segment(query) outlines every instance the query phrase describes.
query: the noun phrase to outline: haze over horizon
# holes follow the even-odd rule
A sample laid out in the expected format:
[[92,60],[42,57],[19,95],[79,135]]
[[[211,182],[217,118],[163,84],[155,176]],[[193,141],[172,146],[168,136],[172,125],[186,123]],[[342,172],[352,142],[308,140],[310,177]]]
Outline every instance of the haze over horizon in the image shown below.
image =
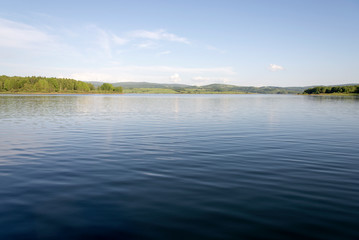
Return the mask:
[[0,75],[63,77],[86,81],[176,83],[194,85],[203,85],[215,83],[223,83],[244,86],[292,86],[335,85],[359,82],[359,1],[351,0],[286,1],[282,0],[266,1],[183,1],[179,2],[159,1],[65,1],[58,2],[13,0],[2,2],[0,6]]

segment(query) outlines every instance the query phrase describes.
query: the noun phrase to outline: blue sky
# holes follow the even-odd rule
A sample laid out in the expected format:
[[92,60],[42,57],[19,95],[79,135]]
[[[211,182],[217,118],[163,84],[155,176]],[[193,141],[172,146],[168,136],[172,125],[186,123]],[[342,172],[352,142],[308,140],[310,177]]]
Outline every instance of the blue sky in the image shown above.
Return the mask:
[[195,85],[201,85],[213,83],[225,83],[243,86],[299,86],[359,83],[359,1],[355,0],[303,0],[291,1],[269,0],[173,1],[89,1],[25,1],[13,0],[0,2],[0,74],[9,75],[26,76],[30,75],[74,78],[78,80],[111,82],[132,81],[144,81],[162,83],[181,83]]

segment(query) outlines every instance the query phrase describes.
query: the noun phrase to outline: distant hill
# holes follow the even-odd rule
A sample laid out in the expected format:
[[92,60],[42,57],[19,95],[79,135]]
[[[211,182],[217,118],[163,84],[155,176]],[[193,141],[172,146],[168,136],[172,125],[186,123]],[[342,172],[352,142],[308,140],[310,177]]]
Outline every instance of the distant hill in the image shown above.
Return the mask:
[[84,81],[91,84],[95,87],[101,86],[104,82],[94,81]]
[[[168,89],[179,88],[183,88],[192,87],[192,86],[184,84],[162,84],[158,83],[142,82],[115,82],[117,83],[112,83],[113,86],[120,86],[124,88],[124,89],[133,88],[164,88]],[[89,83],[93,84],[95,86],[99,86],[103,84],[103,82],[90,81]]]
[[[197,86],[182,84],[168,84],[144,82],[118,82],[116,83],[112,83],[113,86],[121,86],[124,90],[129,89],[148,89],[152,88],[161,89],[169,89],[177,91],[175,92],[189,93],[195,91],[198,93],[201,92],[231,92],[252,93],[275,94],[285,94],[292,93],[290,94],[302,93],[308,87],[275,87],[271,86],[263,87],[239,86],[226,84],[212,84],[201,86]],[[103,84],[103,82],[88,82],[95,86],[99,86]]]
[[235,92],[252,93],[273,94],[294,94],[301,93],[307,88],[303,87],[276,87],[270,86],[262,87],[244,86],[240,86],[224,84],[209,84],[211,85],[206,85],[198,87],[193,86],[190,88],[195,89],[200,89],[208,91],[221,92]]
[[111,84],[114,86],[121,86],[124,88],[164,88],[168,89],[179,88],[184,88],[191,87],[190,85],[180,84],[162,84],[158,83],[140,82],[119,82]]
[[201,88],[214,91],[235,91],[249,93],[253,93],[274,94],[285,94],[292,93],[292,94],[304,92],[303,91],[307,88],[303,87],[277,87],[271,86],[259,87],[245,86],[241,86],[222,84],[212,84],[203,86],[199,87]]
[[40,92],[49,93],[53,92],[64,93],[70,92],[77,93],[75,92],[98,93],[106,93],[110,92],[119,93],[133,93],[171,93],[194,94],[243,94],[248,93],[271,94],[301,94],[304,92],[308,94],[333,93],[353,93],[357,94],[359,91],[359,84],[346,84],[326,86],[294,87],[285,87],[267,86],[261,87],[245,86],[241,86],[225,84],[212,84],[200,86],[196,86],[183,84],[165,83],[135,82],[119,82],[110,84],[98,81],[86,82],[79,81],[72,79],[49,78],[43,77],[19,77],[15,76],[11,77],[3,75],[4,76],[0,76],[0,92]]
[[[111,84],[116,87],[121,86],[124,90],[124,92],[139,93],[139,92],[143,93],[150,92],[148,93],[158,92],[162,92],[154,89],[162,89],[164,93],[168,93],[172,92],[179,93],[248,93],[271,94],[296,94],[301,93],[305,90],[312,87],[316,87],[317,86],[295,87],[286,87],[266,86],[262,87],[244,86],[240,86],[225,84],[212,84],[200,86],[196,86],[183,84],[174,84],[142,82],[117,82]],[[95,86],[99,86],[103,84],[103,82],[88,82]],[[336,86],[356,85],[354,84],[343,84]]]

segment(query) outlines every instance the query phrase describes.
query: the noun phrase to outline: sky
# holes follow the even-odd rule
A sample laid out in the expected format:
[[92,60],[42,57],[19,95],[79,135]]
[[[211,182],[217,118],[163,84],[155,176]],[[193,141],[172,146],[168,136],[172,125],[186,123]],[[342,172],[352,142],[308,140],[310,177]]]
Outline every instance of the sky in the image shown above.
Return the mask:
[[211,0],[181,1],[97,0],[46,1],[36,0],[0,0],[0,75],[17,76],[38,76],[71,78],[84,81],[119,82],[138,82],[177,83],[195,85],[204,85],[214,83],[222,83],[243,86],[303,86],[359,83],[359,0]]

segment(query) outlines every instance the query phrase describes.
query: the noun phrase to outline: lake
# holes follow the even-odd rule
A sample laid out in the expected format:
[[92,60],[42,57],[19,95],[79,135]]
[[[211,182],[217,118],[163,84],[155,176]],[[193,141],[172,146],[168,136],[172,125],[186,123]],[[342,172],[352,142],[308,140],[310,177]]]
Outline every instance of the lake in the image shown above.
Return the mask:
[[0,239],[326,239],[359,239],[359,97],[280,95],[129,95],[0,95]]

